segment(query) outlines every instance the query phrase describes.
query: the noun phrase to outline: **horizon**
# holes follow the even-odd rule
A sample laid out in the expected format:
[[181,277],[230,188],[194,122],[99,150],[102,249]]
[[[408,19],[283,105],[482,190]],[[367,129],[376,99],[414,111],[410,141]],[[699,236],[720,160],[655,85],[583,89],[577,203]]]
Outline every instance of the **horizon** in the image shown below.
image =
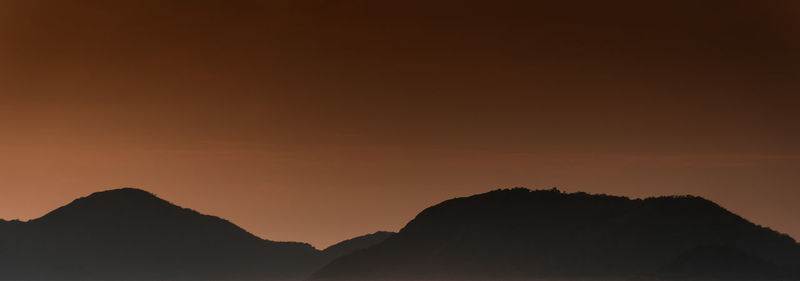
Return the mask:
[[[381,229],[356,235],[336,241],[327,245],[316,245],[306,241],[294,240],[275,240],[268,237],[263,237],[246,229],[230,219],[212,214],[203,212],[195,209],[190,206],[184,206],[175,203],[170,199],[161,197],[157,194],[141,188],[133,187],[122,187],[120,188],[106,189],[93,192],[73,199],[70,203],[54,207],[41,216],[25,220],[15,219],[9,219],[0,217],[0,220],[28,222],[42,217],[61,207],[68,205],[79,199],[83,199],[99,193],[113,192],[117,192],[125,190],[132,190],[141,191],[180,208],[196,211],[200,214],[216,217],[229,222],[241,228],[245,231],[261,239],[278,242],[295,242],[308,244],[317,250],[321,251],[342,242],[364,235],[372,234],[380,232],[390,232],[395,233],[400,231],[406,224],[401,225],[394,230]],[[549,188],[533,188],[517,186],[515,187],[509,187],[492,189],[487,191],[469,195],[449,198],[436,203],[430,206],[425,207],[426,209],[433,206],[450,200],[470,197],[498,191],[506,191],[518,189],[522,189],[534,192],[557,192],[564,195],[587,194],[593,196],[606,196],[621,197],[630,200],[642,200],[660,198],[691,197],[706,200],[716,204],[713,199],[689,194],[684,194],[664,195],[639,198],[613,194],[599,193],[589,193],[581,191],[568,192],[555,187]],[[767,225],[762,225],[747,218],[743,217],[747,221],[788,236],[793,239],[796,243],[800,243],[800,240],[787,233],[782,232]],[[417,213],[406,222],[407,223],[417,215]],[[725,206],[720,206],[729,211]],[[732,212],[735,215],[740,215]]]
[[30,220],[92,192],[113,187],[136,186],[182,206],[224,218],[262,238],[280,241],[299,240],[319,247],[379,230],[396,231],[423,209],[439,202],[503,187],[524,186],[640,198],[685,194],[708,198],[742,217],[800,240],[800,109],[800,6],[793,0],[755,1],[582,1],[576,2],[505,0],[501,1],[221,0],[73,0],[0,0],[0,202],[0,218]]

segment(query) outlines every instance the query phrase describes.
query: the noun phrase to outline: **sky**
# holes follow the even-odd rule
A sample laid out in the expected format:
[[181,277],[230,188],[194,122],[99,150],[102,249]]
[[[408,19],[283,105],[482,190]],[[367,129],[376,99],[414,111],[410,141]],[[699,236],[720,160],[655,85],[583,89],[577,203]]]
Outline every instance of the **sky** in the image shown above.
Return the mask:
[[800,96],[800,3],[788,0],[766,1],[679,0],[667,1],[467,1],[185,0],[0,0],[0,218],[28,220],[96,191],[136,186],[184,207],[226,218],[265,240],[305,241],[320,249],[344,239],[381,230],[398,231],[422,209],[450,198],[517,186],[641,197],[690,194],[703,196],[756,223],[800,239]]

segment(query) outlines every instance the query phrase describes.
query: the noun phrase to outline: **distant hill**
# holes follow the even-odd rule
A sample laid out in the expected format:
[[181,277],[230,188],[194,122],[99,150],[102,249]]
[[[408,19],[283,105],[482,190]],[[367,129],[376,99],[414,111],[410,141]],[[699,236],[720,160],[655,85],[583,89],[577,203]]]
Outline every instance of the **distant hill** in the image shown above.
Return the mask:
[[0,280],[304,280],[313,272],[313,280],[528,280],[532,279],[565,280],[800,280],[800,246],[790,237],[756,225],[703,198],[688,196],[651,198],[633,200],[623,197],[577,193],[568,194],[553,190],[509,189],[449,200],[425,210],[398,233],[378,232],[347,240],[320,251],[305,243],[268,241],[257,237],[225,220],[176,206],[145,191],[126,188],[95,193],[57,209],[40,218],[26,222],[0,220]]
[[326,258],[326,260],[332,260],[341,256],[352,253],[352,252],[373,246],[380,243],[395,234],[394,232],[379,231],[372,234],[365,235],[340,242],[323,250],[322,253]]
[[[268,241],[257,237],[225,220],[176,206],[145,191],[131,188],[126,188],[95,193],[87,197],[78,199],[37,219],[26,222],[14,221],[0,221],[0,280],[301,280],[339,254],[331,252],[324,254],[306,243]],[[359,248],[360,243],[347,243],[347,246],[337,246],[350,252]]]
[[703,198],[690,196],[664,197],[632,200],[624,197],[578,193],[567,194],[556,190],[532,190],[516,188],[449,200],[424,210],[398,233],[379,244],[336,259],[313,275],[312,280],[533,280],[646,280],[650,279],[699,280],[800,280],[800,246],[790,237],[752,223]]

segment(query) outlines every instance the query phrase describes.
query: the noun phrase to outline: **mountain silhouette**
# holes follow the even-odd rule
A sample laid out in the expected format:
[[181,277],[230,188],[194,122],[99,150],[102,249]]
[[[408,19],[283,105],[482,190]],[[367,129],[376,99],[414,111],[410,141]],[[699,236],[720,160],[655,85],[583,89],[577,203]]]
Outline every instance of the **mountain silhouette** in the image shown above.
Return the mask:
[[800,246],[790,237],[752,223],[703,198],[690,196],[679,196],[642,199],[580,193],[563,193],[557,190],[532,190],[516,188],[449,200],[424,210],[398,233],[379,244],[338,258],[314,274],[311,280],[633,280],[800,280]]
[[374,233],[361,236],[340,242],[327,248],[322,251],[323,255],[329,260],[348,254],[361,249],[367,248],[380,243],[395,234],[394,232],[379,231]]
[[305,243],[268,241],[255,236],[225,220],[174,205],[143,190],[126,188],[100,192],[78,199],[39,218],[25,222],[0,220],[0,280],[303,280],[313,272],[312,280],[589,280],[800,280],[800,246],[790,237],[752,223],[703,198],[690,196],[663,197],[633,200],[623,197],[520,188],[494,191],[469,197],[452,199],[424,210],[398,233],[378,232],[343,241],[320,251]]
[[[145,191],[131,188],[124,188],[91,194],[87,197],[78,199],[39,218],[27,222],[13,221],[0,221],[0,280],[300,280],[338,255],[332,252],[324,253],[305,243],[268,241],[255,236],[223,219],[176,206]],[[347,243],[344,253],[355,250],[364,243]]]

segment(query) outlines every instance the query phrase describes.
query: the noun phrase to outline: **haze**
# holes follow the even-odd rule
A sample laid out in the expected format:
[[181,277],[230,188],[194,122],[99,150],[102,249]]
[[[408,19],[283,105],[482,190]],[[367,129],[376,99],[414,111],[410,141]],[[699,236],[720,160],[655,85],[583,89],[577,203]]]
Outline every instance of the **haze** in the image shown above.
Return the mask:
[[157,1],[43,1],[9,0],[0,4],[0,218],[32,219],[92,191],[128,186],[143,188],[179,205],[226,218],[265,239],[305,241],[319,248],[348,238],[380,230],[396,231],[422,209],[448,198],[515,186],[617,194],[638,197],[689,193],[708,198],[747,218],[800,239],[800,187],[800,98],[800,14],[796,1],[621,1],[573,1],[568,4],[524,1],[248,1],[177,0]]

